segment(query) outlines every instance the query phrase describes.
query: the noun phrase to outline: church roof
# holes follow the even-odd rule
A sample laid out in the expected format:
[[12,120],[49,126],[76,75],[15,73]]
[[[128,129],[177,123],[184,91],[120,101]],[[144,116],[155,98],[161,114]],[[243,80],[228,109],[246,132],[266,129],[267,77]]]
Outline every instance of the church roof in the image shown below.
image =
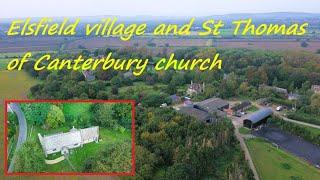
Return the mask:
[[41,137],[39,134],[39,138],[44,150],[46,151],[56,149],[61,149],[62,147],[66,147],[81,143],[87,140],[98,136],[99,132],[99,127],[95,126],[93,127],[82,129],[77,130],[79,129],[72,128],[69,132],[63,133],[59,133],[51,135]]

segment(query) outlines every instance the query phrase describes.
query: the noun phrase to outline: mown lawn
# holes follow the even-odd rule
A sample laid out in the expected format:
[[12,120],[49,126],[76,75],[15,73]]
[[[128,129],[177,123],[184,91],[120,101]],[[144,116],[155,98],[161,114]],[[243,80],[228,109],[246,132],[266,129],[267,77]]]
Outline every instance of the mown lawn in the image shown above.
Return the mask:
[[68,116],[72,117],[76,117],[86,114],[90,114],[89,109],[90,111],[90,105],[91,107],[92,103],[64,103],[63,106],[63,111],[66,117]]
[[320,170],[319,170],[300,159],[282,150],[275,147],[270,143],[260,138],[253,138],[255,139],[250,139],[246,141],[249,150],[259,175],[262,180],[288,180],[292,179],[292,180],[296,179],[315,180],[320,179]]
[[245,134],[250,134],[251,132],[251,130],[247,128],[244,127],[240,127],[239,129],[239,133],[242,134],[247,135]]
[[[131,132],[127,131],[123,133],[119,132],[119,131],[100,128],[99,130],[100,140],[98,143],[92,143],[86,144],[82,147],[76,148],[70,151],[71,153],[69,157],[70,160],[77,172],[81,172],[83,170],[83,166],[85,161],[88,157],[93,156],[103,149],[105,146],[110,145],[117,142],[131,141]],[[68,163],[67,160],[64,160],[59,163],[51,165],[46,165],[47,169],[46,171],[49,172],[73,172],[73,170]],[[56,129],[52,130],[51,130],[46,133],[43,129],[39,128],[35,128],[31,136],[36,139],[37,139],[38,142],[37,133],[41,133],[42,135],[47,134],[51,134],[59,132],[67,132],[68,128],[64,127]],[[48,159],[54,159],[59,157],[62,155],[59,153],[55,153],[57,154],[50,155],[49,154]],[[129,152],[132,149],[128,149]]]

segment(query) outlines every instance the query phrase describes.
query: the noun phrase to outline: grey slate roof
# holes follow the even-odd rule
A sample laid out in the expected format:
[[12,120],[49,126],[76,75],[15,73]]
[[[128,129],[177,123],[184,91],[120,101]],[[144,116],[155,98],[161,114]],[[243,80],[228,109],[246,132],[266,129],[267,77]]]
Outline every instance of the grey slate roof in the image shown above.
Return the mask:
[[56,149],[62,149],[60,148],[71,146],[75,144],[84,144],[88,142],[91,139],[99,136],[99,127],[97,126],[87,128],[83,129],[78,129],[72,128],[69,132],[63,133],[59,133],[51,135],[43,136],[43,137],[39,134],[38,134],[40,142],[45,152]]
[[223,100],[219,98],[209,98],[211,99],[207,99],[196,104],[197,107],[210,113],[216,112],[216,110],[220,110],[225,107],[229,105],[229,103],[228,102]]
[[205,121],[211,117],[208,113],[198,109],[191,107],[182,107],[177,111],[179,112],[186,115],[193,117],[199,120]]
[[251,106],[251,102],[249,101],[244,101],[239,104],[231,108],[234,112],[235,111],[240,110],[249,106]]
[[273,114],[273,113],[272,109],[268,108],[262,108],[264,109],[260,109],[260,110],[249,115],[245,120],[249,120],[253,123],[256,123],[260,121]]

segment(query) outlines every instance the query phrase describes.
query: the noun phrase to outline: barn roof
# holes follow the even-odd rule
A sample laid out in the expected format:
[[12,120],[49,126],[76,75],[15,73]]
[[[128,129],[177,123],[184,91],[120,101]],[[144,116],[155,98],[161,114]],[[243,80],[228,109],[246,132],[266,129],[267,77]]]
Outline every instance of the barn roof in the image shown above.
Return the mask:
[[193,107],[182,107],[177,111],[179,112],[186,115],[191,116],[199,120],[205,121],[211,117],[210,114],[204,111],[197,109]]
[[247,120],[248,120],[252,122],[252,123],[256,123],[260,121],[273,114],[273,113],[272,109],[268,108],[265,108],[261,109],[258,111],[251,114],[246,118],[244,119]]
[[209,98],[211,99],[207,99],[196,104],[196,106],[210,113],[215,112],[217,111],[215,110],[221,109],[229,105],[229,103],[228,102],[223,100],[219,98]]
[[249,101],[245,101],[243,102],[242,102],[239,104],[231,108],[234,112],[235,111],[242,109],[246,107],[251,106],[251,102]]

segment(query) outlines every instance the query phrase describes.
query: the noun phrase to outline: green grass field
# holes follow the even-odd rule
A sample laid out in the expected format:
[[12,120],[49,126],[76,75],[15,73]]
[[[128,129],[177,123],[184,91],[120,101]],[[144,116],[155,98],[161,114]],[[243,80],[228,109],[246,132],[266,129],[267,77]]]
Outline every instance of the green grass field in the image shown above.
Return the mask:
[[93,105],[90,103],[64,103],[63,106],[63,111],[65,116],[76,117],[86,114],[90,114],[89,110],[91,105]]
[[9,58],[1,58],[0,56],[0,72],[2,70],[6,70],[8,64],[10,60],[13,60]]
[[250,134],[251,132],[251,130],[247,128],[243,127],[240,127],[239,129],[239,133],[242,134],[246,135],[244,134]]
[[[38,82],[38,81],[32,78],[26,73],[23,71],[11,71],[13,72],[6,71],[2,71],[0,70],[0,107],[1,111],[0,112],[0,118],[2,123],[3,121],[3,116],[4,118],[3,109],[3,100],[8,99],[25,99],[29,90],[30,87]],[[0,128],[0,138],[3,139],[3,137],[4,129],[2,125]],[[3,160],[1,157],[0,173],[2,174],[3,168]],[[0,146],[3,147],[3,141],[0,141]],[[3,148],[0,148],[0,153],[3,154]]]
[[255,139],[250,139],[246,141],[249,150],[259,175],[262,180],[296,180],[294,179],[315,180],[320,179],[320,170],[318,170],[314,167],[308,164],[302,160],[282,150],[275,147],[270,143],[260,138],[253,138]]
[[[2,101],[6,99],[26,99],[29,88],[34,85],[38,82],[36,79],[32,78],[26,73],[23,71],[0,71],[0,98],[1,102],[0,105],[2,110],[3,106]],[[3,120],[3,111],[1,110],[0,112],[1,120]]]

